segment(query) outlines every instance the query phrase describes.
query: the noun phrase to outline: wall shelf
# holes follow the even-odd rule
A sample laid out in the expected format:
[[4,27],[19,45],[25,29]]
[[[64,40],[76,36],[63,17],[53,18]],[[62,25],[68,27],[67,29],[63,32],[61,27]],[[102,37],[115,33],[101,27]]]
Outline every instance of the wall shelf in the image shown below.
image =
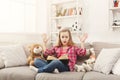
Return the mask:
[[114,0],[110,0],[109,11],[109,16],[110,26],[111,30],[115,31],[117,31],[115,30],[120,31],[120,25],[119,27],[120,23],[120,6],[119,5],[115,5],[113,1]]
[[72,15],[70,16],[62,16],[56,17],[52,17],[52,19],[61,19],[74,18],[78,18],[79,17],[80,19],[81,15]]
[[120,26],[111,26],[114,28],[120,28]]

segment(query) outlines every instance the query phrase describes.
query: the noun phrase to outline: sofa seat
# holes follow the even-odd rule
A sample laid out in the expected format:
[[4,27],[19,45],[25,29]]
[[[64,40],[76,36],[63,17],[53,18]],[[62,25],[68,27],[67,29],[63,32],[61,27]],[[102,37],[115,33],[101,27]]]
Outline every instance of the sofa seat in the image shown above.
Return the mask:
[[120,76],[115,75],[111,74],[107,75],[104,74],[99,72],[91,71],[92,72],[88,72],[84,75],[83,80],[120,80]]
[[52,73],[41,73],[37,74],[36,79],[37,80],[82,80],[83,77],[85,73],[83,72],[62,72],[58,74]]
[[21,66],[23,67],[18,66],[20,67],[16,67],[8,68],[0,69],[0,80],[36,80],[34,79],[37,73],[29,68],[28,66]]

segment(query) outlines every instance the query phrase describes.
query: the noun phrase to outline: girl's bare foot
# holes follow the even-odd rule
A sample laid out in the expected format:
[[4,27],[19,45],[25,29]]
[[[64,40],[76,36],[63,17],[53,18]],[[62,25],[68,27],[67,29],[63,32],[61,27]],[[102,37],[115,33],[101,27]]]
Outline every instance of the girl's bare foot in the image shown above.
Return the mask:
[[38,68],[37,68],[33,66],[29,66],[31,70],[35,70],[33,71],[38,72]]

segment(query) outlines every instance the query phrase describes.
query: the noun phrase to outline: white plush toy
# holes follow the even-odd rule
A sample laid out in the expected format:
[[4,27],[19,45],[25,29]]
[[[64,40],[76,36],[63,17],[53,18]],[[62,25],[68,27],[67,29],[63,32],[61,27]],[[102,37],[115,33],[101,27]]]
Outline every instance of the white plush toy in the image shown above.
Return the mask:
[[75,68],[74,66],[76,72],[85,72],[85,70],[84,66],[75,64]]
[[80,65],[77,65],[76,63],[75,67],[75,71],[79,72],[83,71],[81,72],[90,71],[94,68],[93,67],[95,62],[96,57],[95,59],[95,52],[93,48],[91,48],[90,51],[91,54],[88,60],[84,60],[86,61],[84,62]]

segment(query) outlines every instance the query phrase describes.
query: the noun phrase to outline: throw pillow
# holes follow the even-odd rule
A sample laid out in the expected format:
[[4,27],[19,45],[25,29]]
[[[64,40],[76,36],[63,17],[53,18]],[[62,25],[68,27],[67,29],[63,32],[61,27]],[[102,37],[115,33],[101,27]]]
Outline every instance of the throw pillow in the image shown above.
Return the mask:
[[112,73],[118,75],[120,75],[120,57],[117,62],[115,64],[112,70]]
[[13,45],[15,46],[7,46],[3,48],[1,53],[2,55],[3,61],[4,59],[5,67],[11,67],[16,66],[23,65],[27,64],[27,58],[24,51],[22,46],[18,45]]
[[111,49],[102,49],[95,62],[94,69],[96,71],[101,72],[107,74],[109,74],[111,71],[115,63],[116,63],[120,56],[120,48],[113,48]]
[[0,57],[0,69],[3,68],[4,68],[4,62],[1,56]]

